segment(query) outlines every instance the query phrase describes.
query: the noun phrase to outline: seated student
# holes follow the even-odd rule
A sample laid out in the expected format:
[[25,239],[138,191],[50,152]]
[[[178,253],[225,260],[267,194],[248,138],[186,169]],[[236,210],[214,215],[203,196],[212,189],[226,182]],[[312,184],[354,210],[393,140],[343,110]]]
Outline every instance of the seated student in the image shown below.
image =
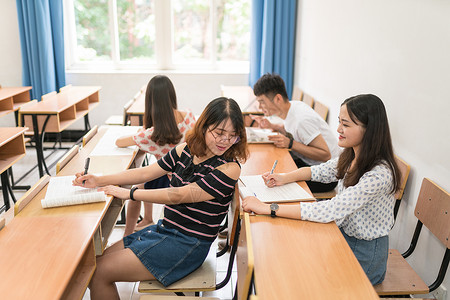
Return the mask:
[[329,182],[339,179],[338,193],[335,197],[328,201],[309,203],[302,203],[298,205],[271,205],[263,203],[254,197],[248,197],[244,199],[242,204],[244,211],[260,214],[269,214],[273,212],[278,216],[324,223],[335,221],[365,272],[373,285],[379,284],[384,280],[388,255],[388,234],[393,224],[394,193],[399,187],[400,175],[399,170],[395,162],[386,112],[382,101],[374,95],[359,95],[345,100],[340,108],[338,134],[339,132],[339,146],[345,148],[342,154],[337,158],[316,166],[304,167],[289,173],[279,174],[263,174],[264,181],[271,187],[297,181],[306,180]]
[[[175,90],[171,81],[167,76],[161,75],[156,75],[148,82],[145,98],[144,127],[134,135],[124,136],[117,139],[115,144],[119,147],[126,147],[134,145],[138,145],[140,149],[152,154],[158,159],[165,155],[174,147],[178,144],[184,142],[186,132],[191,129],[195,122],[195,118],[192,112],[186,112],[177,110],[177,100]],[[141,222],[136,225],[141,209],[141,202],[128,201],[127,208],[126,223],[124,232],[124,236],[140,230],[150,225],[154,224],[152,215],[153,209],[152,203],[144,203],[145,214]],[[139,186],[139,188],[151,189],[160,188],[164,188],[169,186],[169,179],[166,174],[161,177]]]
[[[289,101],[283,79],[279,75],[273,74],[265,74],[258,80],[254,86],[254,93],[262,111],[267,116],[275,115],[284,120],[284,125],[274,124],[269,121],[265,118],[260,116],[252,116],[253,119],[259,123],[260,127],[265,128],[269,128],[282,134],[269,137],[277,147],[291,149],[290,153],[298,167],[317,165],[330,159],[338,157],[340,150],[337,144],[337,139],[328,125],[312,108],[300,101]],[[308,186],[313,193],[318,192],[325,192],[333,190],[336,186],[337,182],[326,183],[328,184],[307,181]]]
[[[178,145],[156,163],[142,168],[132,169],[112,175],[100,176],[76,174],[73,185],[91,188],[98,187],[107,194],[122,199],[164,204],[164,218],[154,225],[125,237],[120,241],[105,250],[104,254],[97,258],[97,266],[89,286],[92,299],[118,299],[115,282],[120,281],[130,282],[155,279],[167,286],[191,273],[203,263],[209,251],[210,246],[217,236],[221,224],[233,199],[234,187],[240,175],[240,162],[244,162],[248,155],[245,129],[242,114],[238,105],[234,100],[221,97],[209,103],[190,132],[186,135],[186,143]],[[113,185],[127,185],[153,180],[172,171],[172,176],[169,188],[147,190],[134,188],[126,189]]]

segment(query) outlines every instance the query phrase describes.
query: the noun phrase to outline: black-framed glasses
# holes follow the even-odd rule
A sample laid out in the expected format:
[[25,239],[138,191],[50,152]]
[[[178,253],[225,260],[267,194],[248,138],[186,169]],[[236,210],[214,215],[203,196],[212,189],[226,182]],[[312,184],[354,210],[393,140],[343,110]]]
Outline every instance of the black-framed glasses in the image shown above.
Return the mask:
[[209,130],[211,134],[214,138],[217,143],[226,141],[232,144],[236,144],[240,141],[240,137],[237,135],[233,135],[229,137],[227,135],[223,134],[219,134],[215,135],[212,130]]

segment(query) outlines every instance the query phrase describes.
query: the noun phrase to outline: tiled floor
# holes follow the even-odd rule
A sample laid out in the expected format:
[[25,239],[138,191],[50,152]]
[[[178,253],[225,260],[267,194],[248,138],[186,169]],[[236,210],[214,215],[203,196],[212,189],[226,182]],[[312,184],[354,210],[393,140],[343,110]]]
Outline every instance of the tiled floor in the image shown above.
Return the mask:
[[[17,180],[21,177],[31,168],[37,163],[35,148],[27,148],[25,157],[23,158],[13,166],[13,171],[14,179]],[[204,292],[202,296],[216,297],[223,299],[232,299],[236,283],[237,273],[235,264],[234,262],[233,270],[230,282],[226,286],[219,290],[210,292]],[[117,285],[121,299],[127,299],[138,300],[141,294],[137,292],[138,287],[138,283],[132,282],[133,283],[119,282]],[[46,160],[51,176],[56,174],[55,166],[50,167],[50,165],[55,164],[65,152],[67,150],[58,150],[51,154],[54,150],[45,150],[45,156],[51,155]],[[225,277],[229,258],[229,254],[227,253],[217,260],[217,272],[216,281],[218,283]],[[39,179],[39,175],[37,169],[35,169],[18,183],[18,185],[34,185]],[[109,239],[110,244],[122,239],[124,229],[123,225],[116,225]],[[161,215],[162,205],[155,205],[153,212],[155,221]],[[13,218],[13,209],[11,209],[1,214],[5,218],[7,223]],[[24,190],[14,190],[14,194],[17,200],[27,192]],[[89,291],[87,290],[82,300],[90,300]],[[63,147],[71,147],[72,144],[63,143]],[[0,203],[3,203],[3,194],[1,194]],[[217,241],[211,246],[217,248]],[[48,148],[53,144],[47,144]],[[15,204],[11,203],[12,207]]]

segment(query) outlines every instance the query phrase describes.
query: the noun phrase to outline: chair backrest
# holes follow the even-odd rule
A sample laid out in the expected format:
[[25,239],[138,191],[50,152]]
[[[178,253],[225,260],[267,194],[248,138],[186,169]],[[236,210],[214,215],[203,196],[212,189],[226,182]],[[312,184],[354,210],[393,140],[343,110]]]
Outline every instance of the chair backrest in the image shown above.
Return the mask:
[[293,91],[292,95],[291,100],[297,100],[302,101],[303,96],[303,92],[299,87],[295,85],[293,89]]
[[88,143],[97,132],[98,131],[98,127],[96,124],[89,132],[84,135],[82,139],[82,143],[83,147]]
[[133,98],[126,103],[123,108],[123,124],[124,126],[128,125],[128,117],[127,113],[128,109],[132,106],[136,99],[137,98]]
[[450,194],[428,178],[424,178],[422,184],[415,209],[415,215],[449,250],[450,248]]
[[72,86],[72,84],[69,84],[65,86],[60,88],[60,93],[66,92],[66,91],[70,90],[70,89]]
[[326,121],[327,121],[328,115],[329,110],[327,106],[320,102],[316,100],[315,102],[314,100],[314,110]]
[[79,145],[75,145],[57,162],[56,167],[56,174],[58,174],[63,167],[78,153],[79,149]]
[[314,105],[314,98],[308,94],[304,92],[303,94],[302,101],[311,107],[315,106]]
[[50,180],[50,176],[46,174],[21,197],[16,203],[14,207],[14,213],[15,217],[45,186],[49,181]]
[[396,201],[394,209],[394,220],[396,219],[405,188],[409,176],[410,170],[410,165],[396,155],[395,154],[395,158],[398,168],[400,169],[401,177],[401,181],[399,190],[395,193],[395,197]]
[[41,101],[45,101],[55,96],[57,93],[58,92],[54,91],[43,95],[42,94]]
[[253,248],[251,232],[249,215],[248,213],[244,213],[242,222],[242,226],[239,239],[239,243],[236,255],[238,280],[237,278],[237,293],[238,299],[248,299],[252,287],[254,264]]

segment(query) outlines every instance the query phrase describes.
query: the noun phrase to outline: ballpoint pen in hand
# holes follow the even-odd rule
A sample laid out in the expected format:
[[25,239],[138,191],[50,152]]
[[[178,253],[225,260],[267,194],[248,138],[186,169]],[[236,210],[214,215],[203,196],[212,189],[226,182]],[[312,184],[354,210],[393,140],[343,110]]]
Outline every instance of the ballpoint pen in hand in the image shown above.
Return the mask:
[[[274,171],[276,167],[278,160],[275,160],[275,161],[269,175],[273,174]],[[269,180],[267,180],[266,184],[270,183],[269,182]]]
[[[85,168],[84,173],[83,175],[86,175],[88,171],[90,160],[89,156],[87,159],[86,157],[85,163],[84,170]],[[86,180],[83,180],[83,185],[84,185]]]

